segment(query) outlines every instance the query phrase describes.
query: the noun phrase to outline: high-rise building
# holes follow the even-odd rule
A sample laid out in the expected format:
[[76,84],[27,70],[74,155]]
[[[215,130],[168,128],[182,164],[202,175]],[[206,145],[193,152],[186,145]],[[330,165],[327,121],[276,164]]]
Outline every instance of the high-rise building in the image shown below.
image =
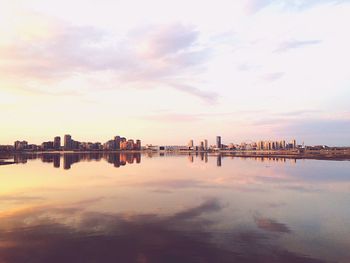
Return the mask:
[[126,142],[126,138],[125,137],[121,137],[120,140],[120,145],[119,149],[121,150],[125,150],[126,148],[126,144],[127,146]]
[[296,149],[296,141],[294,138],[291,142],[293,150],[294,149]]
[[72,150],[73,146],[72,139],[71,135],[65,135],[64,138],[64,149],[67,150]]
[[141,140],[136,140],[135,150],[141,150]]
[[116,148],[116,150],[119,150],[120,148],[121,137],[120,136],[116,136],[114,137]]
[[280,148],[283,149],[287,148],[286,147],[286,145],[285,140],[284,140],[280,141],[279,145],[280,143]]
[[221,141],[221,136],[217,136],[216,139],[216,147],[220,149],[221,149],[222,146]]
[[204,141],[204,150],[208,150],[208,141],[206,138]]
[[188,147],[191,148],[193,148],[194,144],[193,140],[190,140],[188,143]]
[[59,150],[61,146],[61,138],[58,136],[57,135],[54,139],[53,145],[55,150]]
[[134,142],[131,138],[129,141],[128,139],[126,146],[127,144],[126,149],[129,150],[134,150]]

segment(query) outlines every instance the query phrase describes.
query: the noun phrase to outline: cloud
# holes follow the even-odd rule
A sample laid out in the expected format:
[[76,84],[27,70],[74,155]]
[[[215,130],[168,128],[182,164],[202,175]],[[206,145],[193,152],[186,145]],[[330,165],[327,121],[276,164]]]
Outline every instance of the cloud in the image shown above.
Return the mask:
[[165,122],[192,122],[200,120],[197,116],[195,116],[187,114],[166,113],[165,114],[161,114],[149,116],[142,116],[142,119],[146,119],[151,120]]
[[188,209],[175,214],[172,218],[172,220],[186,220],[194,218],[206,213],[212,212],[216,212],[220,211],[223,207],[222,206],[218,201],[217,199],[209,199],[197,207]]
[[278,188],[294,191],[295,191],[303,193],[315,193],[323,191],[320,189],[318,189],[312,186],[293,185],[289,185],[287,186],[283,186]]
[[275,220],[272,219],[255,216],[254,219],[255,222],[258,228],[268,231],[274,232],[285,233],[289,233],[291,232],[289,228],[284,224],[280,223]]
[[268,233],[257,233],[252,229],[229,229],[224,236],[222,230],[218,232],[215,222],[206,218],[210,213],[220,212],[222,208],[216,199],[209,199],[190,208],[177,212],[170,216],[158,214],[138,214],[126,215],[114,213],[90,212],[85,212],[81,209],[57,209],[53,207],[49,207],[27,210],[20,213],[15,213],[6,218],[1,218],[0,225],[1,242],[0,247],[0,260],[6,262],[24,262],[29,259],[36,262],[113,262],[117,261],[126,262],[238,262],[246,263],[259,262],[269,262],[274,263],[283,262],[320,263],[324,261],[283,249],[276,236]]
[[276,52],[284,52],[293,49],[301,48],[306,46],[310,46],[319,44],[323,41],[319,40],[308,40],[304,41],[292,40],[290,41],[282,42],[279,46],[275,51]]
[[179,84],[174,84],[170,86],[174,87],[177,90],[187,93],[202,99],[203,100],[209,103],[215,103],[218,97],[218,94],[214,92],[207,92],[192,86]]
[[[0,65],[0,69],[9,78],[16,78],[16,86],[31,92],[58,95],[75,94],[77,91],[75,86],[78,80],[80,86],[84,83],[88,84],[104,72],[99,89],[109,88],[118,89],[132,86],[137,88],[170,87],[198,98],[208,103],[213,103],[217,98],[217,93],[203,91],[196,86],[193,76],[204,69],[201,65],[205,62],[209,53],[209,49],[196,44],[199,33],[195,28],[181,24],[155,25],[133,30],[123,35],[112,32],[108,32],[89,26],[75,26],[62,22],[49,20],[51,31],[47,36],[37,40],[31,40],[23,39],[11,44],[0,46],[0,57],[3,61]],[[60,86],[62,81],[66,81],[72,88],[63,91]],[[82,88],[78,92],[83,93],[86,88]],[[109,82],[114,83],[111,87]]]
[[335,116],[327,118],[318,117],[308,118],[310,117],[288,120],[287,118],[283,120],[278,124],[278,120],[271,120],[270,124],[265,123],[268,125],[275,125],[275,127],[279,127],[277,132],[282,136],[289,134],[293,134],[301,141],[306,141],[308,145],[317,144],[317,141],[315,141],[315,134],[318,134],[318,140],[325,142],[330,146],[346,146],[346,139],[348,136],[348,132],[350,129],[350,119],[346,117]]
[[270,82],[276,81],[277,80],[283,77],[285,73],[283,72],[273,72],[275,73],[270,73],[265,75],[262,77],[265,81]]
[[257,12],[267,6],[273,1],[270,0],[249,0],[244,2],[246,2],[246,10],[249,12],[247,13],[252,13],[250,14]]
[[45,199],[43,197],[35,196],[16,195],[3,195],[1,196],[0,197],[0,201],[3,202],[10,202],[21,203],[29,201],[41,201]]
[[170,55],[171,56],[180,52],[187,52],[188,48],[194,45],[198,37],[199,33],[198,31],[190,27],[185,26],[181,24],[176,24],[172,25],[166,26],[161,26],[153,28],[146,28],[146,33],[138,31],[138,34],[135,34],[137,40],[141,42],[141,44],[139,47],[139,52],[149,57],[154,58],[160,58],[165,57]]

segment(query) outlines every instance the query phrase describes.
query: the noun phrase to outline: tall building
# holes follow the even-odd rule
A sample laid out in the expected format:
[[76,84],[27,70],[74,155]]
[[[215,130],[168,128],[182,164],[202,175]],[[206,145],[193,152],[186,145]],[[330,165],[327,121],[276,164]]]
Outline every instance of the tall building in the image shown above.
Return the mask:
[[204,141],[204,150],[208,150],[208,141],[206,138]]
[[291,142],[293,150],[294,149],[296,149],[296,141],[294,138]]
[[216,139],[216,147],[220,149],[221,149],[222,146],[221,141],[221,136],[217,136]]
[[73,144],[71,135],[65,135],[64,138],[64,149],[67,150],[72,150],[73,146],[72,144]]
[[188,147],[191,148],[193,148],[194,144],[193,140],[190,140],[188,143]]
[[125,150],[126,148],[126,138],[125,137],[121,137],[120,139],[120,143],[119,146],[120,144],[119,149],[121,150]]
[[116,147],[116,150],[119,150],[120,148],[121,137],[119,136],[115,136],[114,139]]
[[286,144],[285,140],[281,140],[283,141],[280,141],[280,147],[281,149],[285,149],[286,148]]
[[54,139],[53,145],[55,150],[59,150],[61,146],[61,138],[58,136],[57,135]]
[[136,140],[135,150],[141,150],[141,140]]
[[134,150],[134,141],[131,139],[130,138],[127,142],[127,147],[126,145],[127,150]]
[[257,143],[257,149],[259,150],[263,150],[264,148],[264,141],[260,141],[258,142]]

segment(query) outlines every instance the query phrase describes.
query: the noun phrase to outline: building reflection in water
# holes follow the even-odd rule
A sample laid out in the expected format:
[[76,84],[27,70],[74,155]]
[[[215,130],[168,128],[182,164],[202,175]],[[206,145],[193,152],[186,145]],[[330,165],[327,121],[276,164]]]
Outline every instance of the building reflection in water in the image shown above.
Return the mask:
[[85,154],[65,154],[63,155],[64,165],[64,169],[70,169],[72,164],[82,161],[89,161],[94,160],[99,161],[103,159],[109,163],[114,165],[114,167],[118,168],[127,164],[133,164],[134,162],[138,164],[141,163],[141,153],[91,153],[93,154],[87,153],[89,154],[83,153]]
[[219,154],[217,157],[217,166],[220,167],[221,167],[222,163],[222,156]]
[[113,165],[117,168],[124,165],[129,164],[137,164],[141,163],[141,153],[132,152],[122,153],[105,153],[94,152],[90,153],[62,153],[64,154],[56,153],[42,153],[34,154],[36,153],[26,154],[17,154],[7,157],[7,159],[14,159],[14,163],[21,164],[25,164],[28,160],[32,160],[39,159],[45,163],[52,163],[54,168],[61,168],[61,159],[63,159],[63,169],[67,170],[71,169],[72,165],[79,162],[83,161],[88,162],[93,160],[96,161],[101,161],[102,159]]
[[[73,164],[83,161],[99,161],[104,160],[111,164],[117,168],[128,164],[141,163],[141,152],[106,153],[100,152],[91,152],[89,153],[38,153],[16,154],[11,156],[7,156],[6,160],[13,158],[14,163],[25,164],[29,160],[41,159],[42,162],[47,163],[53,163],[53,168],[61,168],[61,159],[63,159],[63,169],[69,170]],[[277,162],[282,163],[291,162],[292,164],[296,164],[297,160],[296,158],[279,157],[245,156],[237,156],[230,154],[225,154],[223,153],[219,154],[199,152],[194,153],[186,153],[189,162],[193,163],[195,158],[201,162],[208,163],[209,158],[216,158],[216,166],[221,168],[224,157],[232,159],[236,158],[243,159],[252,159],[258,162]],[[171,155],[175,155],[177,154],[159,153],[145,153],[146,158],[151,158],[157,156],[162,158]]]
[[244,160],[245,159],[253,159],[258,162],[276,162],[285,163],[288,161],[287,160],[293,164],[296,164],[297,160],[296,158],[280,157],[268,157],[244,156],[238,156],[227,154],[213,154],[201,152],[198,154],[198,153],[188,153],[188,158],[189,162],[193,163],[194,161],[194,157],[198,157],[199,154],[200,157],[200,162],[205,161],[203,162],[207,163],[209,157],[216,158],[216,164],[217,168],[222,166],[222,161],[224,158],[228,158],[232,159],[237,158]]

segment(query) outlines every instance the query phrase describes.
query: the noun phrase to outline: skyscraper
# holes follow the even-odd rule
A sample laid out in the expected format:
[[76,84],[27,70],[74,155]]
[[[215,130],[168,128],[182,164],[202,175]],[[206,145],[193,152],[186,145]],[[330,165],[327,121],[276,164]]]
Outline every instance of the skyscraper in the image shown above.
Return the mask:
[[222,144],[221,143],[221,136],[217,136],[216,139],[216,147],[220,149],[221,149]]
[[61,146],[61,138],[58,136],[57,135],[54,139],[53,145],[55,150],[59,150]]
[[204,141],[204,150],[208,150],[208,141],[206,138]]
[[137,139],[139,140],[136,140],[135,150],[141,150],[141,140]]
[[116,150],[119,150],[120,148],[121,137],[119,136],[115,136],[114,138],[115,142]]
[[64,149],[67,150],[71,150],[73,145],[72,144],[72,139],[71,135],[65,135],[64,138]]

